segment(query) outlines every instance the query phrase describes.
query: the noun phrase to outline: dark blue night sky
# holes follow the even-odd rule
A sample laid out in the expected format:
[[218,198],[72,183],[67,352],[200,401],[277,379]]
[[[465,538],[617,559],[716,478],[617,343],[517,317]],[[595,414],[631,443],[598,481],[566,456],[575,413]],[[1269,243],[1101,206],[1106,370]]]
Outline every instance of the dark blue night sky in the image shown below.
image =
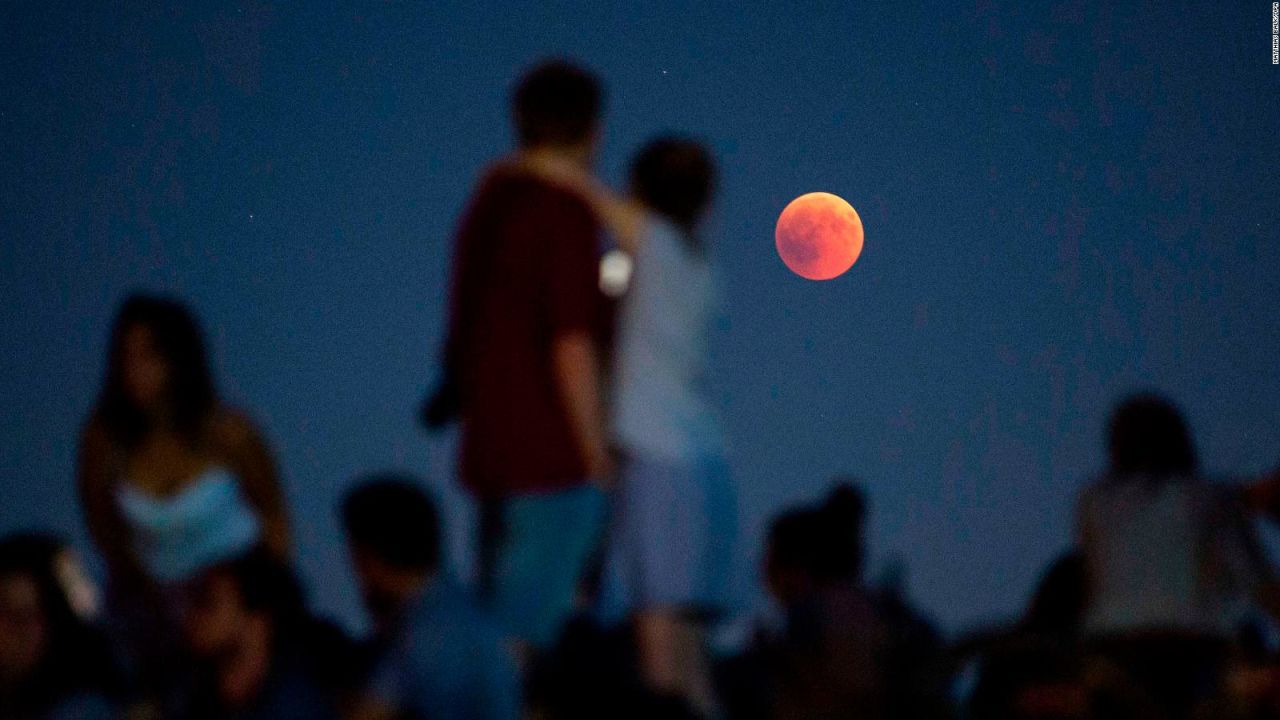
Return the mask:
[[[1185,405],[1209,468],[1226,476],[1264,470],[1280,459],[1280,70],[1270,64],[1270,2],[1148,2],[1108,11],[1083,2],[962,2],[702,5],[592,2],[529,5],[280,3],[155,10],[150,5],[10,3],[0,13],[1,271],[0,530],[50,525],[83,540],[72,482],[75,435],[99,385],[107,326],[119,299],[136,287],[185,296],[205,321],[224,394],[256,415],[277,447],[295,517],[299,560],[322,609],[358,618],[332,506],[347,479],[361,471],[398,465],[420,471],[445,493],[461,541],[464,504],[451,484],[450,442],[425,437],[413,423],[417,403],[434,375],[452,228],[476,175],[509,145],[507,94],[520,69],[549,54],[569,55],[594,69],[609,83],[603,175],[616,182],[631,151],[652,134],[671,128],[704,137],[715,149],[725,180],[710,232],[728,303],[713,362],[734,447],[744,535],[741,589],[748,602],[760,529],[774,510],[820,493],[835,472],[862,477],[872,499],[873,570],[900,557],[912,595],[949,629],[1016,611],[1046,562],[1070,543],[1074,493],[1102,464],[1101,432],[1109,406],[1126,390],[1155,385]],[[789,274],[773,252],[773,221],[790,198],[813,189],[838,193],[861,212],[867,247],[851,273],[824,284]]]

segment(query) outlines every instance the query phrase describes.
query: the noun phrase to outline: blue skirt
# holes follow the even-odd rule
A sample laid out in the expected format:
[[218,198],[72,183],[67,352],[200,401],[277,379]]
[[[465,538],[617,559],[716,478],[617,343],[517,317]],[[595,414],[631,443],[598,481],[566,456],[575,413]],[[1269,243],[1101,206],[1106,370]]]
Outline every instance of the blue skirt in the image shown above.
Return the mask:
[[608,621],[620,620],[630,613],[643,610],[666,610],[710,618],[724,610],[728,602],[729,578],[733,544],[736,533],[736,500],[727,465],[722,458],[701,458],[689,461],[628,457],[622,465],[611,515],[601,598],[601,616]]

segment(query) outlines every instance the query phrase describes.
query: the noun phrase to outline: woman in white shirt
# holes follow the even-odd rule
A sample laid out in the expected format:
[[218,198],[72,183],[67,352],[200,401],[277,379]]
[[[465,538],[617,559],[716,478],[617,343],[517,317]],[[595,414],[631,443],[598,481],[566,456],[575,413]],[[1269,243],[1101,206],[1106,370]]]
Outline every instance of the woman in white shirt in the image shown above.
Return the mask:
[[260,544],[282,561],[289,553],[288,521],[274,457],[262,435],[246,414],[223,403],[216,392],[201,331],[194,316],[181,302],[163,297],[136,295],[127,299],[118,312],[111,335],[103,389],[82,433],[78,466],[78,484],[87,530],[107,565],[110,615],[128,639],[142,671],[170,669],[169,654],[175,651],[176,618],[183,586],[207,568],[243,554]]
[[1213,691],[1227,646],[1247,613],[1256,606],[1275,614],[1278,608],[1271,573],[1254,535],[1238,488],[1208,481],[1202,476],[1189,430],[1176,407],[1158,395],[1142,394],[1124,400],[1114,413],[1109,426],[1109,467],[1105,476],[1086,489],[1079,499],[1077,516],[1079,540],[1085,560],[1088,602],[1084,629],[1102,649],[1146,687],[1157,701],[1171,708],[1187,708]]
[[704,716],[718,713],[704,646],[704,624],[723,608],[737,505],[727,471],[723,434],[705,390],[706,335],[717,302],[705,239],[698,230],[714,191],[713,161],[701,144],[669,136],[648,143],[631,163],[629,198],[618,198],[605,187],[569,168],[543,165],[533,169],[579,190],[590,201],[623,250],[634,258],[633,273],[620,306],[611,380],[611,437],[620,457],[614,515],[610,531],[603,604],[632,618],[643,679],[653,691],[683,699]]

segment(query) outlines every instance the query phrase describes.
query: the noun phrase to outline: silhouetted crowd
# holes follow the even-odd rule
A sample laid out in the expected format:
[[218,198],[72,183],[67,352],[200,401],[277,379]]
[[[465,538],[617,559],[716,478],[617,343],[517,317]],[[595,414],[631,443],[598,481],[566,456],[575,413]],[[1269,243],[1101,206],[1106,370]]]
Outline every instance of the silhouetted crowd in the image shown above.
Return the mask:
[[1212,482],[1202,472],[1190,430],[1173,403],[1155,394],[1136,394],[1118,403],[1106,434],[1106,470],[1078,498],[1075,549],[1052,563],[1017,622],[948,641],[910,602],[893,576],[874,584],[864,578],[866,497],[854,481],[838,478],[822,500],[781,511],[769,526],[760,572],[776,614],[759,618],[748,640],[729,651],[712,645],[708,634],[724,618],[737,522],[724,433],[706,389],[705,343],[719,300],[701,222],[715,193],[715,168],[708,151],[691,139],[665,135],[643,146],[632,163],[626,193],[616,193],[590,175],[604,98],[598,80],[574,65],[553,60],[526,73],[512,98],[518,151],[495,162],[479,183],[457,229],[441,378],[421,409],[425,428],[459,427],[458,476],[477,506],[475,578],[454,577],[442,538],[443,519],[420,477],[386,471],[352,479],[337,508],[371,630],[359,639],[313,612],[291,566],[291,524],[272,450],[248,414],[223,402],[216,391],[198,322],[179,300],[138,293],[122,303],[112,327],[102,390],[82,430],[76,474],[84,521],[107,572],[100,591],[65,540],[38,531],[0,538],[0,718],[876,718],[1280,718],[1279,587],[1254,525],[1280,516],[1280,475],[1236,483]]

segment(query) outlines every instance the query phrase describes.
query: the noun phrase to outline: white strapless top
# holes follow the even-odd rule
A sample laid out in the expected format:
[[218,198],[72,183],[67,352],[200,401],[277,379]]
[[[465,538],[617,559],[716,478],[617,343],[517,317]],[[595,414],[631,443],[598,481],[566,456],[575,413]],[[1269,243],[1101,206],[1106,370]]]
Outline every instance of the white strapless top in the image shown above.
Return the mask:
[[171,582],[187,579],[210,566],[248,551],[259,541],[261,532],[257,514],[243,495],[236,475],[224,466],[214,464],[202,472],[184,487],[172,495],[160,497],[138,489],[126,481],[118,486],[116,497],[125,518],[131,526],[135,551],[144,567],[156,581]]

